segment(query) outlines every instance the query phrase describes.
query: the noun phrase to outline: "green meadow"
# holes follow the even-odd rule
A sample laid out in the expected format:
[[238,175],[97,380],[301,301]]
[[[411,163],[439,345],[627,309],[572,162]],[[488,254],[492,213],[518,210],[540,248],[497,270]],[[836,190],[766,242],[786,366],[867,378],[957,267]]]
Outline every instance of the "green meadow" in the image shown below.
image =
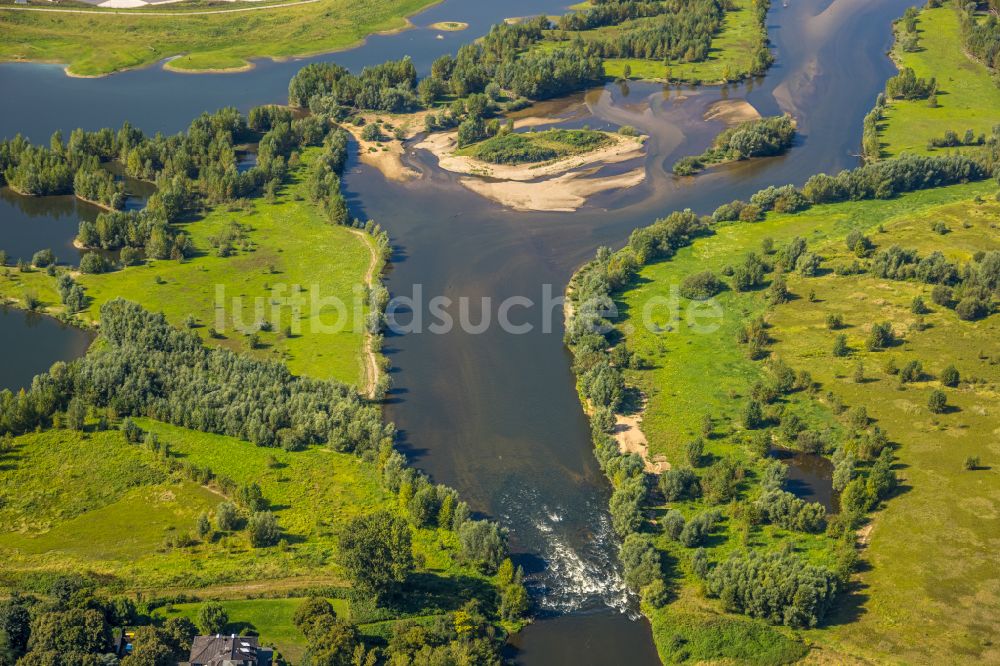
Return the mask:
[[[960,266],[972,260],[974,252],[1000,249],[1000,204],[994,200],[995,181],[908,193],[897,198],[816,206],[796,214],[770,214],[761,222],[717,225],[710,236],[699,238],[670,259],[644,267],[633,286],[617,297],[623,318],[617,326],[645,367],[626,372],[626,381],[646,399],[641,426],[653,457],[661,455],[674,465],[686,465],[685,444],[702,435],[704,417],[712,418],[712,432],[705,441],[706,456],[732,458],[751,470],[740,484],[738,497],[746,497],[755,486],[755,454],[746,446],[740,415],[752,385],[768,376],[762,362],[750,360],[736,333],[746,320],[763,315],[768,323],[769,355],[810,373],[820,392],[796,392],[783,397],[780,408],[834,438],[844,437],[845,424],[831,405],[864,406],[894,445],[901,488],[861,531],[861,572],[822,628],[795,632],[727,613],[699,592],[702,582],[690,571],[690,552],[657,530],[657,546],[667,554],[676,583],[672,601],[660,610],[644,604],[661,657],[667,664],[685,660],[771,664],[795,662],[808,648],[815,663],[844,663],[875,658],[878,663],[956,663],[996,659],[990,620],[1000,614],[1000,566],[994,541],[1000,527],[1000,486],[997,468],[1000,419],[995,408],[1000,380],[996,345],[1000,324],[997,314],[977,322],[961,322],[953,310],[931,304],[930,287],[919,282],[879,279],[869,274],[839,275],[831,269],[854,259],[843,241],[851,230],[867,233],[878,250],[897,244],[925,255],[937,250]],[[763,257],[765,238],[779,250],[797,235],[824,258],[819,276],[787,275],[791,301],[769,307],[764,291],[724,291],[714,298],[720,310],[687,301],[676,292],[685,276],[707,270],[721,275],[752,251]],[[722,506],[723,519],[708,548],[710,560],[718,561],[735,549],[789,547],[811,563],[834,566],[833,538],[763,526],[747,531],[728,506]],[[902,342],[884,351],[862,352],[871,323],[889,320]],[[885,369],[890,357],[898,367],[917,359],[925,371],[918,381],[903,384]],[[937,377],[948,364],[956,365],[964,381],[956,388],[944,388]],[[711,507],[702,499],[670,503],[687,518]],[[950,407],[940,415],[927,408],[930,392],[943,387]],[[851,354],[841,359],[831,354],[835,336],[846,333]],[[932,309],[918,321],[910,305],[919,294]],[[841,314],[845,328],[829,331],[827,315]],[[979,456],[982,466],[969,472],[963,464],[969,456]],[[653,518],[661,517],[667,506],[651,507]],[[865,378],[858,382],[858,363]]]
[[[231,3],[185,3],[132,10],[103,10],[84,4],[87,14],[49,11],[16,11],[0,6],[0,61],[28,60],[66,63],[68,73],[79,76],[101,76],[125,69],[147,66],[171,56],[170,69],[198,72],[247,68],[251,58],[268,57],[278,59],[334,51],[355,45],[372,33],[403,29],[409,25],[407,17],[433,4],[435,0],[318,0],[314,2],[268,2],[266,7],[233,13]],[[184,15],[193,9],[201,13]]]
[[[755,46],[762,37],[762,30],[755,19],[752,0],[733,0],[732,8],[726,11],[723,27],[713,39],[708,58],[700,62],[673,62],[668,65],[661,60],[638,58],[609,58],[604,61],[606,74],[613,78],[624,78],[625,66],[630,70],[629,78],[637,79],[713,83],[739,78],[752,70]],[[568,34],[574,39],[578,34],[583,40],[608,37],[620,29],[616,25]],[[553,49],[559,46],[560,42],[548,40],[535,47]],[[587,6],[582,4],[571,7],[575,9],[583,9]],[[651,19],[639,19],[629,23],[640,23]]]
[[[21,436],[3,456],[6,483],[0,517],[4,529],[0,541],[10,572],[29,577],[61,570],[90,571],[114,578],[113,588],[154,594],[165,589],[193,590],[240,581],[277,581],[299,577],[340,586],[345,582],[335,561],[337,530],[354,516],[380,509],[399,510],[395,500],[380,489],[373,467],[356,456],[315,447],[295,453],[260,447],[228,437],[194,431],[144,419],[138,425],[169,445],[171,458],[207,468],[240,484],[258,483],[283,529],[284,544],[268,550],[253,549],[242,532],[217,532],[207,539],[194,538],[191,546],[173,547],[169,542],[193,534],[197,518],[226,499],[214,485],[201,486],[170,470],[164,459],[142,446],[128,444],[118,431],[80,433],[57,429]],[[458,545],[454,534],[446,530],[414,530],[414,549],[424,571],[440,577],[466,572],[453,559]]]
[[[847,278],[830,275],[789,280],[789,289],[796,294],[815,292],[815,303],[800,298],[775,309],[769,320],[775,332],[773,351],[795,367],[809,367],[818,381],[850,405],[863,404],[896,444],[903,491],[874,516],[863,555],[871,570],[861,575],[857,603],[848,605],[842,612],[858,616],[849,624],[837,622],[809,637],[845,653],[886,663],[933,664],[996,660],[1000,655],[993,641],[995,618],[1000,616],[1000,562],[995,539],[1000,532],[1000,449],[1000,416],[996,409],[1000,379],[996,342],[1000,336],[1000,317],[994,315],[978,322],[962,322],[953,311],[931,303],[930,286],[908,282],[892,282],[865,275]],[[968,263],[976,251],[1000,250],[1000,203],[976,203],[967,199],[888,219],[883,232],[869,228],[873,240],[881,247],[894,243],[919,250],[922,256],[940,250],[951,262]],[[881,352],[864,352],[863,335],[872,321],[891,321],[894,329],[903,333],[903,344]],[[826,329],[824,318],[830,312],[843,313],[851,356],[838,360],[829,353],[835,333]],[[890,357],[899,368],[914,360],[921,362],[925,372],[919,381],[903,385],[883,368]],[[830,242],[819,249],[830,263],[849,260],[844,243]],[[944,389],[950,408],[943,414],[932,414],[927,407],[930,392]],[[955,365],[964,380],[956,389],[943,386],[939,378],[946,365]],[[910,305],[918,294],[930,306],[919,327]],[[851,378],[858,362],[864,365],[866,378],[860,385]],[[969,472],[963,467],[967,457],[979,457],[982,467]],[[931,231],[931,224],[944,221],[950,231],[943,236]]]
[[[711,311],[676,294],[678,321],[672,321],[671,297],[687,274],[708,270],[719,273],[727,265],[737,264],[750,251],[761,254],[761,241],[769,236],[779,248],[797,235],[811,244],[844,237],[853,229],[866,229],[898,216],[921,214],[929,208],[979,195],[991,197],[996,188],[994,181],[907,193],[897,198],[815,206],[806,211],[789,215],[770,214],[760,223],[717,226],[713,235],[678,251],[674,258],[642,268],[636,285],[621,295],[619,308],[628,319],[628,347],[650,363],[653,368],[627,372],[628,382],[641,390],[648,401],[642,427],[650,441],[651,454],[664,454],[669,461],[682,458],[685,443],[697,436],[706,413],[725,424],[737,419],[741,402],[733,399],[760,375],[759,363],[751,362],[735,343],[736,332],[743,322],[763,312],[766,306],[763,293],[725,291],[714,298],[723,313],[720,319],[711,319]],[[702,321],[719,329],[700,333],[687,324],[689,305],[692,318],[710,315]],[[643,310],[648,309],[649,328],[642,324]]]
[[[289,598],[225,600],[220,602],[227,613],[230,620],[224,632],[245,635],[253,633],[259,636],[267,644],[276,647],[283,657],[295,662],[302,658],[305,636],[294,624],[293,619],[296,609],[306,600],[302,596]],[[174,617],[184,617],[196,623],[201,603],[192,602],[188,603],[170,604],[160,608],[153,614],[159,618],[168,619]],[[349,605],[346,599],[330,598],[329,600],[339,617],[350,618]]]
[[879,133],[884,156],[897,156],[903,152],[920,153],[940,153],[954,148],[928,149],[928,142],[936,138],[943,138],[946,131],[954,131],[961,137],[970,128],[977,137],[981,134],[990,135],[992,129],[1000,120],[1000,89],[991,72],[985,65],[968,57],[960,46],[962,42],[958,12],[948,3],[938,8],[921,10],[917,23],[918,51],[905,52],[898,41],[892,54],[899,67],[911,67],[919,78],[936,78],[939,88],[936,107],[931,107],[927,100],[894,100],[887,105]]
[[[357,384],[366,382],[364,317],[367,313],[366,276],[377,278],[383,265],[369,236],[346,227],[330,225],[306,196],[307,167],[319,149],[306,149],[272,202],[261,196],[232,207],[218,206],[194,221],[180,224],[196,248],[195,256],[186,260],[154,260],[102,274],[78,276],[91,303],[81,317],[96,324],[101,304],[118,296],[133,300],[152,311],[163,312],[174,326],[184,326],[189,316],[195,318],[196,330],[210,344],[286,362],[293,373]],[[26,293],[38,299],[40,309],[57,315],[62,309],[53,278],[38,269],[25,274],[10,266],[0,274],[0,294],[24,304]],[[228,230],[237,222],[247,243],[228,257],[218,257],[210,240]],[[251,350],[247,333],[264,319],[272,324],[270,331],[257,331],[258,345]],[[210,337],[209,329],[216,329],[218,337]]]

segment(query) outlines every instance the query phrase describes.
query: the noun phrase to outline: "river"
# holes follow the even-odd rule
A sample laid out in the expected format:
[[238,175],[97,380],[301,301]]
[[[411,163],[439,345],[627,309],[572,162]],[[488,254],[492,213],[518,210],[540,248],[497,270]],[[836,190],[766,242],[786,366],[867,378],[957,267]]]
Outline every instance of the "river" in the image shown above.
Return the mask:
[[[407,183],[388,182],[368,166],[353,162],[343,180],[355,215],[377,219],[390,232],[395,256],[386,282],[394,296],[423,295],[472,299],[472,321],[479,321],[481,298],[491,298],[493,312],[504,298],[519,296],[542,302],[546,286],[559,296],[573,271],[601,245],[620,246],[630,231],[672,210],[689,207],[700,213],[771,184],[802,183],[810,174],[856,166],[862,118],[894,69],[885,54],[891,42],[890,22],[915,0],[793,2],[773,8],[768,22],[777,62],[764,80],[726,88],[670,89],[648,84],[610,85],[569,100],[562,113],[595,127],[630,124],[649,134],[646,183],[626,191],[600,196],[576,213],[515,213],[479,198],[433,166],[433,158],[419,152],[406,157],[426,177]],[[543,332],[545,312],[535,308],[514,310],[513,320],[535,325],[530,333],[514,335],[490,325],[483,333],[412,334],[386,337],[385,352],[391,360],[394,383],[386,413],[401,429],[401,446],[417,466],[456,489],[479,511],[501,520],[511,531],[513,549],[527,570],[541,617],[513,640],[510,653],[522,664],[658,664],[648,623],[637,619],[614,564],[616,548],[606,509],[610,491],[591,452],[589,430],[576,396],[558,309],[550,332]],[[262,64],[247,74],[202,76],[171,74],[155,68],[94,80],[70,79],[49,65],[0,65],[0,85],[19,92],[0,101],[1,135],[22,131],[41,141],[53,130],[120,124],[125,118],[148,131],[177,131],[201,110],[283,101],[286,82],[304,61]],[[700,153],[718,127],[700,121],[705,107],[722,97],[744,97],[764,114],[791,111],[799,122],[801,138],[786,156],[715,169],[694,179],[676,179],[668,168],[679,155]],[[323,57],[353,67],[409,53],[423,72],[433,58],[476,36],[504,16],[558,11],[561,3],[518,0],[502,4],[449,0],[413,19],[420,27],[441,19],[470,22],[470,31],[444,34],[443,41],[425,29],[372,38],[359,49]]]

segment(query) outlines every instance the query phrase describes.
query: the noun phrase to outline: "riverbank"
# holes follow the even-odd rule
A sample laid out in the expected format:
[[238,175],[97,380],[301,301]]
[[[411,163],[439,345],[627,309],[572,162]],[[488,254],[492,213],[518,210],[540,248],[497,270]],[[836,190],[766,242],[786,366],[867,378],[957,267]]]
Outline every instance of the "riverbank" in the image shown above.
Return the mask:
[[[65,63],[67,74],[86,77],[101,76],[124,70],[147,67],[171,57],[170,68],[176,71],[231,71],[252,67],[251,59],[301,57],[347,49],[362,43],[367,36],[404,30],[413,27],[409,17],[436,4],[441,0],[377,0],[362,7],[346,0],[309,0],[282,4],[207,11],[196,17],[186,17],[183,11],[115,10],[65,10],[82,13],[79,21],[65,21],[57,10],[21,11],[0,11],[0,61],[32,61]],[[259,27],[248,32],[244,13],[251,11]],[[321,15],[327,17],[322,23],[314,20]]]
[[[708,507],[725,514],[723,526],[712,528],[711,545],[702,544],[712,568],[742,543],[763,551],[791,538],[811,562],[835,570],[858,557],[861,546],[875,573],[858,575],[853,565],[840,575],[844,586],[865,585],[872,602],[841,593],[831,621],[807,633],[804,646],[790,632],[726,613],[694,591],[706,585],[689,548],[653,527],[654,542],[677,564],[674,569],[675,598],[662,607],[644,597],[643,611],[651,620],[661,659],[674,660],[680,645],[694,658],[712,660],[731,654],[710,640],[724,623],[754,640],[738,649],[743,656],[761,648],[763,637],[782,655],[820,645],[825,656],[845,659],[896,654],[913,640],[908,631],[884,615],[883,608],[927,608],[931,602],[901,579],[957,557],[940,534],[916,556],[910,545],[914,515],[926,516],[933,505],[936,523],[971,525],[962,510],[943,507],[983,502],[983,485],[960,465],[962,455],[983,452],[994,418],[974,405],[982,403],[1000,376],[979,366],[985,384],[948,390],[937,373],[948,364],[963,368],[977,365],[972,357],[1000,322],[997,314],[976,322],[963,322],[947,307],[931,307],[924,316],[913,315],[911,301],[916,295],[931,303],[928,287],[840,269],[858,258],[843,243],[851,229],[867,234],[880,250],[896,244],[924,253],[941,249],[949,261],[970,262],[974,251],[997,251],[1000,237],[984,230],[998,204],[983,202],[982,194],[994,191],[991,182],[918,191],[889,201],[876,200],[819,206],[798,214],[769,214],[763,222],[717,225],[713,233],[676,248],[667,261],[650,261],[615,297],[619,311],[630,315],[614,323],[627,354],[610,353],[614,359],[630,359],[622,371],[629,390],[648,398],[641,424],[652,451],[691,466],[702,487],[698,495],[670,497],[650,508],[660,525],[666,510],[680,510],[688,522]],[[880,452],[861,448],[842,430],[861,404],[895,443],[905,471],[897,484],[914,484],[914,493],[878,495],[864,505],[879,511],[875,529],[854,535],[866,520],[849,498],[839,512],[851,516],[846,533],[831,528],[818,533],[746,520],[738,512],[730,514],[718,484],[726,466],[745,471],[731,478],[743,501],[758,505],[772,440],[793,448],[818,437],[819,446],[842,467],[845,454],[853,457],[850,478],[864,479],[880,467]],[[671,293],[693,275],[711,271],[717,276],[765,242],[762,255],[767,263],[779,262],[798,236],[809,238],[807,251],[823,257],[830,270],[788,272],[786,297],[775,300],[773,282],[755,290],[724,289],[703,305]],[[885,317],[903,340],[901,351],[863,352],[869,323]],[[939,386],[966,416],[959,427],[954,418],[936,417],[922,406]],[[962,636],[974,631],[976,613],[960,613],[947,604],[935,622]],[[878,371],[888,353],[897,368],[912,359],[935,364],[921,378],[896,381],[889,370]],[[824,319],[843,312],[848,354],[825,359],[836,335]],[[767,340],[761,353],[750,351],[744,330],[755,317],[763,318]],[[784,371],[794,387],[777,400],[756,397]],[[937,428],[956,436],[949,455],[923,441]],[[995,566],[995,555],[957,547],[976,570]],[[934,237],[928,228],[934,220],[965,221],[960,233]],[[941,660],[966,649],[957,642],[942,642],[933,649]],[[645,307],[651,302],[676,300],[679,312]],[[965,589],[976,582],[965,577],[952,577],[948,589]],[[759,399],[760,421],[749,420],[747,403]],[[958,494],[926,478],[952,478]],[[995,521],[989,518],[969,528],[982,535]],[[692,306],[705,313],[697,327],[689,323]],[[1000,599],[994,595],[980,600],[991,608],[1000,608]],[[714,307],[719,319],[710,327],[702,325]],[[617,440],[623,422],[617,415],[611,433]],[[873,649],[878,640],[896,647]],[[982,643],[981,658],[991,653],[987,643]],[[581,387],[595,380],[580,375]],[[914,617],[905,626],[919,625]]]
[[[584,205],[589,197],[602,192],[633,187],[644,181],[646,176],[645,166],[640,166],[625,173],[611,176],[599,176],[599,170],[605,166],[640,159],[644,154],[644,137],[605,133],[611,142],[597,149],[544,162],[512,165],[488,163],[470,156],[457,154],[457,132],[433,133],[414,147],[430,151],[437,159],[439,168],[466,176],[460,179],[461,184],[479,195],[517,211],[547,211],[572,212]],[[526,118],[515,122],[515,129],[539,124],[536,119]]]
[[[426,116],[434,114],[435,108],[406,114],[398,114],[371,112],[362,115],[364,120],[363,124],[346,123],[341,126],[350,133],[357,145],[358,155],[362,162],[377,169],[386,178],[393,181],[404,182],[420,177],[420,173],[402,163],[407,143],[424,131]],[[380,128],[382,135],[378,140],[368,140],[364,138],[364,127],[372,122]]]

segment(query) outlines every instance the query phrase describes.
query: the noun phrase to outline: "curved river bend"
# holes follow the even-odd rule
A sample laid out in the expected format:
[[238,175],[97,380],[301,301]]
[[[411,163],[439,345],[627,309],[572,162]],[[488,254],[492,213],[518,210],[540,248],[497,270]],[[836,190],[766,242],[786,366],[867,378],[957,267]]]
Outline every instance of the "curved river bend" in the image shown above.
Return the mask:
[[[389,182],[369,167],[354,162],[343,180],[355,215],[378,220],[391,233],[395,254],[387,283],[394,296],[426,295],[469,299],[472,322],[480,321],[481,297],[497,302],[514,295],[542,302],[546,291],[559,296],[573,271],[601,245],[619,246],[631,231],[672,210],[688,207],[702,213],[771,184],[801,183],[811,174],[856,166],[862,118],[894,69],[885,55],[891,40],[890,22],[916,0],[793,2],[787,7],[775,6],[768,23],[778,62],[762,81],[730,88],[668,89],[648,84],[610,85],[550,106],[572,126],[614,127],[629,123],[649,135],[646,182],[627,191],[600,196],[576,213],[514,213],[472,194],[420,152],[407,158],[425,177],[408,183]],[[615,543],[606,509],[610,491],[591,452],[588,426],[576,397],[568,352],[562,347],[561,311],[550,309],[552,332],[543,332],[545,312],[518,310],[511,318],[535,325],[532,333],[509,335],[492,326],[482,333],[414,334],[385,338],[395,384],[386,410],[401,430],[402,445],[417,466],[460,491],[474,508],[498,518],[511,529],[513,546],[526,570],[542,611],[541,618],[516,637],[511,653],[523,664],[658,664],[647,622],[636,619],[615,566]],[[200,76],[176,75],[154,68],[94,80],[70,79],[50,65],[0,65],[0,86],[19,92],[0,101],[0,136],[22,132],[41,142],[56,128],[116,126],[126,119],[147,131],[178,131],[203,110],[284,101],[287,81],[306,60],[287,63],[264,62],[247,74]],[[679,155],[701,153],[719,127],[700,120],[706,107],[722,97],[744,97],[764,115],[788,111],[798,120],[802,138],[788,155],[714,170],[694,179],[676,179],[668,168]],[[563,4],[549,0],[513,0],[502,4],[449,0],[414,18],[419,27],[444,19],[470,22],[470,31],[442,34],[420,29],[389,36],[377,36],[352,51],[309,59],[335,61],[353,68],[409,54],[423,72],[437,56],[478,35],[504,16],[560,12]]]

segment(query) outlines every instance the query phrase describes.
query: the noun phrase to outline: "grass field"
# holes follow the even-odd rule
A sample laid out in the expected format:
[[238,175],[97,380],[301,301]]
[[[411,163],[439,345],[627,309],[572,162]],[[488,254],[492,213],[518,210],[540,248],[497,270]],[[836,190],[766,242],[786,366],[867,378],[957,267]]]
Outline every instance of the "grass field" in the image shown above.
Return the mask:
[[[892,200],[821,205],[794,215],[770,215],[761,223],[723,225],[667,260],[643,268],[637,283],[618,299],[627,343],[649,367],[627,372],[627,380],[648,398],[642,424],[653,455],[661,454],[674,464],[685,464],[685,444],[700,435],[703,416],[712,416],[714,429],[705,451],[754,464],[741,440],[740,413],[751,385],[766,374],[736,341],[737,328],[747,319],[767,312],[772,354],[796,369],[808,369],[823,391],[831,391],[847,406],[864,405],[896,445],[903,491],[874,516],[857,589],[847,596],[826,627],[796,634],[720,613],[718,606],[697,594],[698,580],[687,571],[685,550],[660,534],[657,544],[670,555],[680,581],[677,599],[660,611],[646,606],[661,657],[669,663],[685,653],[693,660],[734,658],[723,650],[738,644],[747,663],[786,663],[804,649],[799,639],[844,663],[848,658],[873,659],[879,663],[958,663],[997,659],[988,619],[1000,613],[1000,568],[994,538],[1000,524],[1000,494],[995,459],[1000,453],[995,441],[1000,424],[994,409],[1000,377],[995,342],[1000,326],[997,315],[976,323],[960,322],[954,312],[934,305],[925,330],[914,331],[910,302],[918,292],[930,304],[929,287],[918,283],[880,280],[867,275],[839,276],[828,270],[816,278],[788,277],[792,301],[769,309],[763,291],[724,291],[714,299],[721,307],[720,318],[701,317],[700,324],[718,324],[717,330],[696,330],[689,319],[689,302],[675,293],[685,276],[708,269],[718,274],[752,251],[762,255],[762,241],[769,237],[778,249],[798,235],[823,256],[825,268],[849,261],[843,240],[852,229],[867,232],[879,248],[897,244],[926,253],[940,249],[950,260],[967,263],[975,251],[1000,249],[1000,205],[993,200],[993,181],[911,193]],[[815,563],[832,565],[831,538],[763,527],[742,535],[725,507],[726,519],[709,552],[713,561],[742,546],[767,548],[791,541],[799,555]],[[905,341],[891,350],[836,359],[831,354],[835,333],[825,326],[830,312],[843,314],[850,348],[859,350],[871,322],[889,319]],[[841,427],[828,402],[798,393],[786,396],[784,407],[836,438]],[[954,410],[936,417],[927,410],[928,394],[940,385],[935,376],[952,362],[969,382],[946,392]],[[922,361],[927,377],[902,389],[880,369],[890,355],[900,367],[913,358]],[[688,516],[706,507],[701,500],[672,504]],[[964,459],[979,454],[985,469],[964,471]],[[864,362],[866,381],[854,382],[857,361]],[[952,231],[941,236],[930,228],[943,220]],[[676,299],[678,318],[670,317],[670,299]]]
[[[225,499],[216,488],[197,485],[170,471],[163,460],[144,447],[128,444],[118,431],[80,433],[56,429],[20,437],[2,459],[6,482],[2,494],[0,549],[6,559],[6,576],[25,580],[61,571],[87,571],[107,576],[106,584],[115,589],[145,593],[147,597],[172,589],[192,593],[237,582],[259,595],[284,588],[282,581],[297,578],[328,586],[345,585],[336,558],[336,533],[351,517],[379,509],[398,510],[396,500],[381,490],[374,467],[355,456],[317,448],[295,453],[257,447],[242,441],[141,419],[139,425],[168,445],[174,457],[229,477],[238,484],[258,482],[282,528],[284,543],[269,549],[253,549],[242,532],[218,533],[183,547],[166,545],[167,539],[193,533],[197,517]],[[423,574],[446,588],[454,575],[478,581],[479,575],[456,563],[457,535],[441,529],[413,530],[414,553]]]
[[[910,328],[916,318],[909,306],[918,293],[931,304],[928,285],[884,281],[870,276],[840,277],[829,275],[788,281],[792,293],[816,291],[816,305],[800,299],[775,309],[771,320],[778,339],[772,350],[795,367],[811,367],[815,379],[841,396],[846,405],[863,404],[897,444],[904,491],[875,516],[865,557],[872,569],[863,575],[860,607],[844,611],[857,614],[857,620],[815,633],[815,639],[846,653],[884,663],[990,663],[1000,660],[1000,647],[995,644],[995,619],[1000,616],[1000,559],[995,542],[1000,531],[1000,415],[997,411],[1000,371],[997,342],[1000,337],[1000,318],[995,315],[976,323],[960,322],[953,311],[933,305],[924,319],[930,327],[920,332]],[[928,254],[939,249],[950,260],[967,263],[975,251],[1000,250],[1000,205],[965,200],[898,217],[885,223],[885,234],[872,234],[879,246],[894,243]],[[867,353],[860,340],[868,322],[889,319],[896,330],[906,331],[904,344],[889,351]],[[954,364],[967,381],[955,389],[945,388],[951,410],[938,416],[926,408],[929,392],[942,387],[937,378],[947,364]],[[826,312],[844,313],[849,346],[856,351],[847,359],[835,359],[829,354],[834,334],[822,323]],[[901,367],[913,359],[921,361],[927,376],[901,390],[897,380],[881,370],[888,355]],[[820,250],[831,263],[848,256],[844,244],[833,242]],[[861,385],[849,379],[859,360],[867,369],[868,379]],[[932,222],[944,220],[953,231],[942,237],[929,229]],[[980,456],[982,469],[967,472],[962,465],[967,456]]]
[[[290,598],[231,600],[220,602],[229,616],[229,623],[223,633],[237,633],[243,635],[251,633],[261,636],[267,645],[275,646],[285,658],[297,663],[302,656],[305,637],[294,624],[293,617],[296,609],[306,600],[302,597]],[[180,603],[158,608],[155,616],[165,619],[173,617],[184,617],[196,623],[201,603]],[[329,599],[339,617],[350,618],[349,605],[345,599]]]
[[[83,275],[78,278],[92,301],[82,318],[97,321],[101,304],[118,296],[137,301],[150,311],[162,311],[173,325],[183,326],[189,314],[196,318],[199,333],[211,344],[286,362],[294,373],[358,384],[366,380],[364,317],[367,312],[365,280],[376,253],[369,235],[325,222],[316,206],[306,199],[306,168],[318,149],[307,150],[273,203],[259,197],[248,201],[246,209],[231,210],[221,205],[198,220],[181,225],[196,247],[196,256],[184,261],[158,260],[100,275]],[[62,309],[53,278],[39,269],[25,274],[10,266],[0,278],[0,295],[23,302],[26,292],[35,295],[44,310],[55,313]],[[238,221],[253,250],[240,250],[228,257],[217,256],[209,240],[227,229]],[[272,322],[272,330],[258,332],[259,348],[251,350],[245,332],[263,319]],[[284,330],[293,325],[293,298],[299,298],[298,329]],[[382,266],[380,258],[374,265],[373,277],[377,278]],[[209,328],[216,328],[221,337],[213,339],[208,336]],[[301,294],[293,296],[294,284],[301,286]],[[334,297],[345,306],[341,310],[331,301]],[[220,288],[225,298],[217,303]]]
[[896,156],[903,152],[920,153],[935,152],[940,153],[953,148],[928,150],[928,141],[943,137],[947,130],[956,131],[960,137],[970,128],[978,137],[981,133],[990,136],[992,128],[1000,122],[1000,88],[987,67],[967,56],[961,46],[960,24],[957,12],[950,4],[934,9],[924,9],[920,12],[917,29],[919,50],[915,52],[904,52],[897,42],[892,56],[900,66],[913,68],[917,77],[936,78],[939,88],[936,108],[932,108],[926,100],[897,100],[889,104],[880,128],[880,138],[885,156]]
[[[749,72],[753,64],[754,48],[760,37],[761,29],[754,17],[752,0],[736,0],[732,3],[735,8],[726,12],[722,30],[714,37],[708,59],[701,62],[674,62],[667,66],[663,61],[638,58],[610,58],[605,60],[605,71],[608,76],[614,78],[623,77],[626,64],[630,69],[630,78],[650,80],[667,80],[687,82],[718,83],[728,79],[735,80]],[[578,33],[584,40],[613,33],[617,29],[613,26]],[[561,42],[545,41],[538,48],[557,48]],[[577,5],[572,9],[582,9],[586,5]]]
[[211,5],[220,13],[195,15],[142,15],[149,11],[171,13],[191,10],[184,4],[159,6],[155,8],[109,12],[104,16],[95,13],[79,14],[60,12],[20,11],[0,7],[0,60],[30,60],[66,63],[71,74],[82,76],[95,76],[151,64],[171,56],[180,56],[170,62],[170,68],[188,71],[208,71],[249,67],[248,59],[260,57],[284,58],[338,50],[356,44],[372,33],[402,29],[408,25],[406,17],[432,4],[436,0],[372,0],[365,2],[346,0],[320,0],[314,3],[232,13],[233,5],[225,3]]

